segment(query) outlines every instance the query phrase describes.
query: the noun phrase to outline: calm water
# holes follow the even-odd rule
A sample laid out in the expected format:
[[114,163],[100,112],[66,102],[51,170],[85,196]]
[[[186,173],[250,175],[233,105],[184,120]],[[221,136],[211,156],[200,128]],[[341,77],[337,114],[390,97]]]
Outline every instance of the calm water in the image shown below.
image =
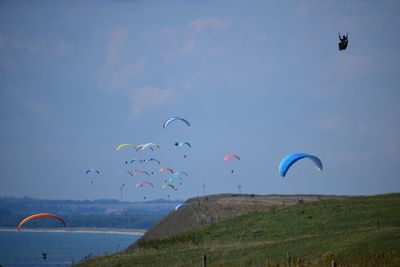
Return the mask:
[[[139,235],[125,234],[91,233],[61,232],[32,232],[0,231],[0,265],[5,266],[67,266],[80,260],[91,253],[95,255],[102,255],[108,253],[112,253],[123,250],[140,237]],[[47,259],[43,260],[42,252],[47,253]]]

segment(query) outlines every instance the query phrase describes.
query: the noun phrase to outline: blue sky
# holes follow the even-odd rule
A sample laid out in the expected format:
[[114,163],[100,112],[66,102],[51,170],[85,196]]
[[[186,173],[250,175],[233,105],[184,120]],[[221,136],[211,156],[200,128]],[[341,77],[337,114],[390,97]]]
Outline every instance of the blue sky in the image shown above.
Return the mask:
[[[266,194],[376,194],[400,191],[398,152],[400,148],[400,75],[399,1],[348,1],[339,5],[336,1],[223,1],[0,1],[0,171],[0,195],[66,199],[120,198],[120,188],[124,183],[123,198],[130,201],[171,197],[181,199],[203,194],[203,184],[207,194],[232,192],[237,194],[239,183],[243,193]],[[325,170],[318,173],[310,160],[302,160],[292,167],[285,178],[279,176],[278,167],[282,158],[289,153],[310,153],[322,159]],[[161,166],[190,173],[176,192],[159,189],[167,175],[156,173]],[[114,150],[121,143],[140,144],[154,142],[161,146],[155,151]],[[125,159],[158,157],[160,165],[125,165]],[[177,122],[163,130],[162,125],[170,116],[180,116],[190,121],[192,128]],[[349,33],[349,48],[345,51],[337,51],[338,32]],[[124,171],[134,169],[154,171],[153,177],[131,177]],[[154,182],[155,189],[133,187],[140,179]],[[242,160],[223,162],[224,155],[235,152]],[[189,141],[192,149],[174,147],[175,141]],[[98,168],[100,175],[85,175],[85,169]]]

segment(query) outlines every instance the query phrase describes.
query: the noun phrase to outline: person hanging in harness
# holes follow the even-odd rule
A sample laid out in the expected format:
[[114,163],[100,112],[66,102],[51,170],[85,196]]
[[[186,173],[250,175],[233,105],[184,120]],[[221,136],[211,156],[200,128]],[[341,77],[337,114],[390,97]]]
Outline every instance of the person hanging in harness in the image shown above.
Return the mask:
[[340,43],[338,44],[339,48],[339,51],[344,50],[347,48],[348,42],[348,32],[345,36],[344,34],[341,38],[340,32],[339,35]]

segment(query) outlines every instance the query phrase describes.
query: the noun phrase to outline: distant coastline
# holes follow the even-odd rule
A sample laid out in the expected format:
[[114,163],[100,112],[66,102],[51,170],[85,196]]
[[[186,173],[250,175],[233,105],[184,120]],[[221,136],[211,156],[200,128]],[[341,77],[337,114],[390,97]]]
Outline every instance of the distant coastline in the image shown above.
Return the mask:
[[[110,228],[56,228],[25,228],[21,231],[26,232],[58,232],[69,233],[67,232],[76,233],[92,233],[115,234],[136,235],[143,235],[146,231],[146,229],[126,229],[114,228],[116,229]],[[18,230],[15,228],[0,228],[0,231],[8,231],[15,232]]]

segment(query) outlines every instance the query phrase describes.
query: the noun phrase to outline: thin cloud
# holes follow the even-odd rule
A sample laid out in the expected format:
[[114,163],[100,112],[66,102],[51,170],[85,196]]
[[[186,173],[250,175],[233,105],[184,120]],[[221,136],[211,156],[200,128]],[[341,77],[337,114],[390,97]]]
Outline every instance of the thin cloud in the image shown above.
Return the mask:
[[173,28],[163,28],[161,31],[162,34],[171,35],[173,35],[177,33],[178,31],[177,29]]
[[157,87],[153,86],[144,86],[131,94],[130,98],[132,102],[131,110],[133,116],[137,116],[143,111],[147,109],[159,107],[172,101],[176,97],[180,95],[176,90],[172,89],[161,89]]
[[101,86],[113,91],[125,91],[129,89],[141,73],[145,66],[145,61],[140,59],[133,62],[126,62],[126,59],[123,54],[123,46],[127,41],[128,29],[124,26],[120,26],[112,28],[107,46],[107,51],[104,65],[98,70],[94,76],[101,82]]
[[143,70],[144,66],[144,62],[137,62],[115,70],[111,72],[111,76],[109,78],[109,84],[111,88],[116,89],[120,88],[121,89],[129,87],[129,86],[135,79],[139,73]]
[[21,89],[17,87],[8,87],[3,90],[3,97],[21,109],[27,112],[36,118],[41,119],[48,119],[52,114],[50,106],[47,103],[31,97],[28,97],[24,94],[23,94]]
[[186,56],[191,54],[197,49],[200,47],[199,41],[198,41],[194,39],[191,39],[184,42],[183,43],[183,44],[176,48],[171,50],[164,54],[164,58],[167,60],[170,60],[180,56]]
[[223,30],[227,28],[231,25],[232,21],[230,18],[205,18],[201,19],[195,20],[189,23],[189,26],[193,28],[197,31],[201,31],[209,29],[214,30]]
[[108,42],[108,46],[107,57],[105,67],[106,68],[110,67],[118,63],[121,57],[120,54],[121,48],[123,43],[126,39],[127,35],[127,28],[123,26],[118,26],[120,27],[115,27],[113,28]]
[[16,41],[12,46],[13,49],[25,52],[34,53],[36,53],[46,51],[48,50],[48,48],[44,43],[36,42],[30,42]]

